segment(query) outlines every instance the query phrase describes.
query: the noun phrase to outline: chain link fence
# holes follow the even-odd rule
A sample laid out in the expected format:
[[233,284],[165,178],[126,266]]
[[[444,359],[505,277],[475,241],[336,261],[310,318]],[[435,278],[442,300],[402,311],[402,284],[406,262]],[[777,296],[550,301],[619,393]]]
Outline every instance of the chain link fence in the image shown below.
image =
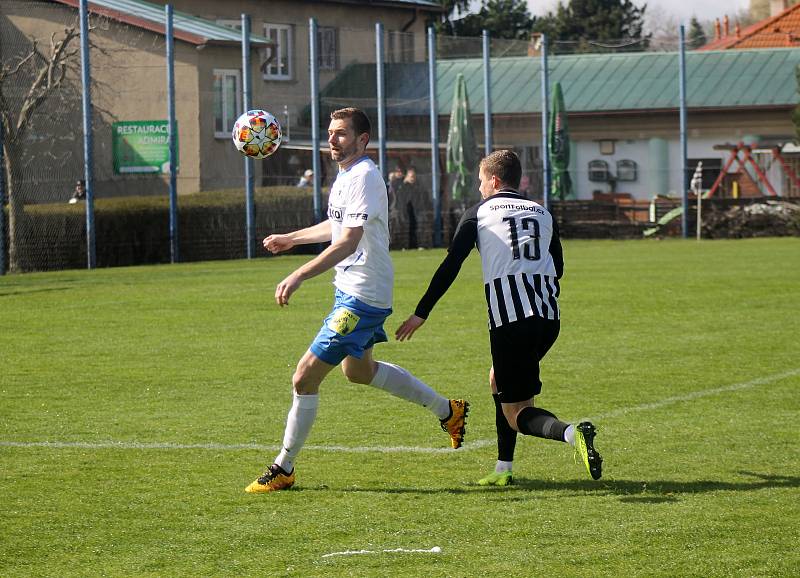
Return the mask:
[[[479,200],[476,162],[490,149],[507,148],[517,151],[523,163],[522,193],[550,204],[567,237],[639,236],[680,205],[684,186],[697,168],[700,195],[724,198],[797,195],[799,154],[785,144],[792,140],[788,101],[796,96],[790,86],[770,84],[774,97],[746,90],[737,74],[762,83],[793,73],[800,60],[792,51],[687,53],[688,146],[684,171],[679,120],[679,38],[662,35],[656,41],[603,41],[559,42],[435,36],[435,92],[432,101],[428,36],[422,32],[382,29],[384,100],[377,98],[377,28],[316,25],[318,93],[311,93],[310,23],[274,24],[255,14],[251,19],[250,107],[271,111],[282,125],[284,141],[274,156],[254,163],[255,239],[315,224],[338,169],[327,152],[326,133],[330,111],[351,105],[364,109],[374,125],[368,154],[378,162],[384,145],[392,249],[405,249],[447,243],[464,209]],[[13,272],[86,267],[86,200],[80,184],[84,177],[80,40],[77,9],[68,4],[42,0],[5,0],[0,11],[1,101],[3,119],[5,268]],[[98,267],[171,261],[167,116],[166,40],[162,28],[112,13],[90,13],[94,218]],[[231,127],[244,108],[240,16],[200,23],[198,18],[176,24],[174,58],[178,155],[177,180],[177,239],[181,261],[247,257],[248,238],[244,159],[231,143]],[[473,142],[467,175],[460,181],[449,147],[452,109],[462,78],[469,103],[468,129]],[[319,105],[319,157],[315,159],[311,107]],[[558,133],[558,143],[543,141],[542,113],[546,105],[550,112],[548,133]],[[386,118],[383,142],[378,132],[380,111]],[[554,97],[560,91],[564,107],[557,111]],[[547,76],[542,68],[544,47],[547,51]],[[321,196],[315,200],[315,178],[321,186]],[[546,101],[542,87],[546,76],[549,88]],[[437,122],[431,130],[431,107]]]
[[[67,205],[83,175],[83,154],[81,124],[80,60],[74,57],[79,49],[79,29],[76,12],[47,2],[22,2],[12,0],[4,3],[0,12],[0,52],[2,87],[3,156],[6,254],[4,260],[12,270],[55,269],[82,266],[70,259],[71,252],[80,252],[83,227],[81,209]],[[14,16],[28,16],[35,9],[42,23],[40,33],[32,39],[15,25]],[[58,216],[51,210],[56,205],[66,210]],[[77,218],[67,218],[66,211],[70,207],[70,212]]]

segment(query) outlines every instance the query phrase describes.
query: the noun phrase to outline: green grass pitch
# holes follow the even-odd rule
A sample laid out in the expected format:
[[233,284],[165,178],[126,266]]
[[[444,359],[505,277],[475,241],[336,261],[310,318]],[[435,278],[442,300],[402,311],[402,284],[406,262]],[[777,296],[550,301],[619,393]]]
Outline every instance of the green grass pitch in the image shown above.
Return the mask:
[[[596,444],[605,457],[603,479],[594,483],[574,461],[568,445],[520,437],[515,465],[516,486],[484,489],[474,483],[495,465],[494,411],[486,380],[490,361],[478,254],[471,256],[452,288],[411,342],[377,345],[375,356],[404,366],[446,395],[472,401],[465,448],[453,452],[430,412],[370,388],[348,384],[337,370],[323,385],[318,419],[297,465],[297,485],[289,492],[253,496],[242,491],[276,455],[290,401],[290,376],[333,301],[329,274],[306,282],[284,310],[273,303],[274,285],[308,257],[0,276],[0,575],[5,576],[787,576],[800,574],[800,451],[800,243],[796,238],[739,241],[565,242],[566,273],[562,283],[562,334],[541,368],[545,388],[537,403],[569,421],[591,417],[599,428]],[[444,251],[396,252],[395,313],[386,325],[390,334],[411,313]]]

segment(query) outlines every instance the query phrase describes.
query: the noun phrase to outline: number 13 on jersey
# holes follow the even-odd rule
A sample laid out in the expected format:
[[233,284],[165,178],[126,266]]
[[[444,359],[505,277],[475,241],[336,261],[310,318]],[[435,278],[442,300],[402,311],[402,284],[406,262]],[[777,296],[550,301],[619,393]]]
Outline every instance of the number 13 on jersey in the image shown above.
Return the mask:
[[510,243],[514,261],[520,259],[520,243],[523,247],[522,256],[528,260],[535,261],[541,259],[541,254],[539,241],[540,235],[539,223],[534,217],[524,217],[519,219],[515,217],[507,217],[502,220],[508,223],[510,235]]

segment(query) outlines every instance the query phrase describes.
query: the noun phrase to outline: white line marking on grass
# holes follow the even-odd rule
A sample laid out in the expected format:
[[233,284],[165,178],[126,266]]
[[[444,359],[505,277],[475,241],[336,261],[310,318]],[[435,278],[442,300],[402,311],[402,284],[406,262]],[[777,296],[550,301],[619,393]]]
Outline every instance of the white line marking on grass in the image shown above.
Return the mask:
[[[28,442],[0,440],[0,447],[9,447],[30,448],[34,447],[55,448],[106,449],[145,450],[189,450],[234,451],[250,450],[261,451],[280,451],[280,445],[203,443],[191,444],[184,444],[165,442],[137,442],[107,441],[103,442],[33,441]],[[800,368],[732,385],[697,391],[678,396],[666,398],[653,402],[614,410],[589,418],[596,420],[618,417],[629,413],[661,408],[670,405],[728,392],[742,390],[783,380],[800,374]],[[399,453],[444,454],[455,452],[472,450],[494,445],[495,439],[483,439],[465,443],[461,450],[442,447],[436,448],[413,446],[345,446],[311,445],[303,447],[304,451],[318,451],[348,453]]]
[[430,549],[407,549],[403,548],[389,549],[384,549],[379,551],[367,550],[361,550],[336,552],[325,554],[320,557],[324,558],[338,556],[361,555],[366,554],[389,553],[441,553],[441,548],[437,546]]
[[[0,447],[17,447],[28,448],[32,447],[55,448],[102,449],[149,450],[208,450],[231,451],[241,450],[278,451],[282,448],[278,445],[205,443],[201,444],[184,444],[165,442],[136,442],[108,441],[104,442],[34,441],[30,442],[10,441],[0,441]],[[450,448],[434,448],[411,446],[396,446],[392,447],[370,446],[347,446],[305,445],[302,450],[350,453],[422,453],[426,454],[451,453],[457,451]],[[480,440],[466,444],[464,447],[474,449],[488,445],[493,444],[495,440]]]
[[597,416],[592,419],[602,419],[620,416],[631,412],[658,409],[670,405],[727,392],[742,390],[778,381],[795,376],[800,375],[800,367],[783,373],[771,375],[745,382],[711,389],[697,391],[682,395],[663,399],[658,401],[626,408],[620,408]]

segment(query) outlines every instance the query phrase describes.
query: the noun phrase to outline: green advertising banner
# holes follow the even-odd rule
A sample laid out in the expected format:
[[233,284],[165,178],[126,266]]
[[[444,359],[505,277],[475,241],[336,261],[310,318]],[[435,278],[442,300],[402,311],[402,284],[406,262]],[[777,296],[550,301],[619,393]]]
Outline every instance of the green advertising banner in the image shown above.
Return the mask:
[[114,174],[149,173],[169,173],[168,120],[152,120],[150,121],[124,121],[112,123],[112,146],[114,170]]

